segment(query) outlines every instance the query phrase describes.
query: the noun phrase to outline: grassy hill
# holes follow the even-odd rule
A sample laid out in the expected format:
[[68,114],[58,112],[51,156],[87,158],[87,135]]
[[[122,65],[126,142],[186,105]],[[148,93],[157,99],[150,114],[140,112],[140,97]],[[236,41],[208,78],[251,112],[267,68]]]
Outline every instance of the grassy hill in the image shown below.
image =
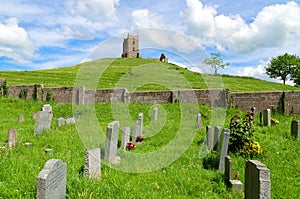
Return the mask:
[[[92,73],[87,76],[87,80],[94,78],[99,79],[97,89],[114,88],[119,79],[125,76],[131,75],[132,78],[135,78],[135,68],[140,66],[151,67],[155,66],[166,69],[164,73],[169,75],[162,78],[167,78],[166,81],[176,81],[177,76],[181,75],[188,81],[192,88],[197,89],[215,88],[229,88],[233,92],[272,91],[295,90],[299,90],[300,88],[298,88],[282,84],[269,82],[249,77],[240,77],[224,75],[218,76],[196,73],[175,65],[168,63],[164,63],[153,60],[138,58],[140,59],[132,58],[119,58],[115,59],[105,59],[84,63],[69,67],[45,70],[29,71],[0,71],[0,78],[6,78],[8,82],[8,85],[44,84],[45,87],[64,87],[73,86],[77,76],[77,74],[81,69],[86,68],[94,69],[96,71],[103,66],[103,61],[112,62],[105,70],[101,76],[101,78]],[[167,89],[163,85],[147,84],[137,89],[140,90],[158,90]],[[159,72],[155,78],[161,78]],[[152,72],[155,72],[154,68]]]

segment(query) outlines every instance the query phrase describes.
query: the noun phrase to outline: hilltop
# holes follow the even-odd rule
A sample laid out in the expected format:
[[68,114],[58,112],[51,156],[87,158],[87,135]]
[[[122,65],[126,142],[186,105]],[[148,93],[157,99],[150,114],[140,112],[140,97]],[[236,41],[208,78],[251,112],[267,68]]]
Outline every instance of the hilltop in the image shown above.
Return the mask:
[[[83,63],[73,66],[61,68],[43,70],[29,71],[0,71],[0,77],[6,79],[9,86],[18,85],[42,84],[46,87],[67,87],[74,86],[74,81],[76,80],[76,76],[81,67],[98,67],[99,63],[104,60],[111,62],[111,64],[106,69],[99,80],[97,89],[114,88],[115,84],[122,76],[131,72],[131,70],[138,66],[150,64],[161,64],[171,70],[175,70],[187,80],[193,89],[207,89],[209,84],[209,88],[228,88],[233,92],[242,92],[267,91],[300,90],[300,88],[295,87],[278,83],[264,81],[250,77],[246,77],[223,75],[217,75],[217,76],[206,74],[200,74],[170,63],[161,62],[154,60],[139,58],[107,58]],[[159,85],[150,85],[145,85],[138,89],[143,91],[154,90],[163,90],[167,88]],[[225,86],[220,85],[220,78]]]

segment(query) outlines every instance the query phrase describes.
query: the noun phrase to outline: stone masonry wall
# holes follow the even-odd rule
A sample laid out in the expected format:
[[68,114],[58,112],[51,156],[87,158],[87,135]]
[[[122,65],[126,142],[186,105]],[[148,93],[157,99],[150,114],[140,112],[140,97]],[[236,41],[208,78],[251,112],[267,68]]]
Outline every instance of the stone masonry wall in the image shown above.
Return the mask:
[[[232,93],[228,90],[215,90],[200,90],[162,91],[140,92],[130,92],[128,93],[130,102],[149,104],[159,103],[157,104],[185,102],[186,103],[197,103],[209,106],[236,107],[242,110],[250,110],[251,107],[256,107],[257,112],[267,108],[274,110],[282,111],[289,114],[290,113],[300,115],[300,91],[270,92],[248,92]],[[18,98],[21,92],[27,89],[27,95],[26,99],[32,99],[35,88],[37,91],[37,100],[41,100],[41,92],[43,89],[43,100],[45,101],[47,93],[51,93],[51,97],[58,103],[70,104],[71,102],[88,104],[97,103],[106,103],[110,101],[114,93],[113,89],[98,90],[94,91],[82,88],[77,91],[71,87],[53,88],[44,88],[43,85],[28,85],[24,86],[9,86],[9,96]],[[76,93],[75,97],[75,101],[72,100],[73,93]],[[127,92],[125,89],[118,89],[122,92]]]

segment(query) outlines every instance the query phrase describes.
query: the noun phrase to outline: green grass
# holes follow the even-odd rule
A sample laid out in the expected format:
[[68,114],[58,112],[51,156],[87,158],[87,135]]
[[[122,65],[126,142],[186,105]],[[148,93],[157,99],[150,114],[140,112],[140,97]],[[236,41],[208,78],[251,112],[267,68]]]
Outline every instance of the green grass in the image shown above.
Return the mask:
[[[139,58],[118,58],[116,59],[105,59],[79,64],[75,66],[63,68],[45,70],[29,71],[0,71],[0,78],[6,78],[9,85],[38,84],[42,84],[46,87],[65,87],[74,86],[74,83],[79,80],[89,87],[89,83],[93,84],[92,88],[102,89],[107,88],[114,88],[117,86],[131,86],[127,84],[121,84],[120,81],[128,79],[136,83],[144,83],[138,87],[137,90],[161,90],[168,89],[168,87],[174,88],[187,89],[192,88],[196,89],[219,88],[228,88],[235,92],[272,91],[295,90],[299,90],[300,88],[290,86],[277,83],[269,82],[248,77],[238,77],[225,75],[219,76],[196,73],[172,64],[151,60]],[[189,85],[187,86],[183,86],[176,84],[177,80],[183,77]],[[147,70],[149,72],[141,74],[139,69]],[[85,77],[77,77],[79,70]],[[150,80],[156,80],[156,83],[146,82],[146,80],[150,81],[149,78],[153,78]],[[105,66],[109,63],[109,67]]]
[[[36,178],[48,159],[57,158],[67,163],[67,198],[74,198],[243,198],[243,196],[228,190],[224,183],[223,175],[219,171],[203,169],[202,160],[199,156],[199,151],[205,136],[205,130],[204,126],[210,124],[210,119],[214,110],[205,106],[192,107],[187,106],[187,111],[182,111],[182,107],[178,104],[169,104],[159,105],[159,121],[162,121],[163,128],[155,134],[150,134],[159,129],[151,125],[150,118],[153,105],[130,104],[128,108],[128,114],[115,114],[114,110],[122,110],[122,105],[102,104],[95,105],[97,120],[100,125],[100,130],[104,133],[108,123],[116,119],[120,120],[121,127],[128,125],[132,128],[133,122],[137,119],[139,111],[144,113],[145,134],[153,136],[146,138],[143,144],[137,146],[136,151],[126,152],[141,154],[164,149],[176,136],[182,128],[185,135],[190,135],[193,140],[187,151],[171,164],[155,171],[140,174],[124,172],[110,168],[106,164],[102,164],[102,180],[89,180],[82,175],[85,147],[74,125],[55,128],[55,121],[60,116],[68,117],[72,115],[72,106],[52,103],[54,118],[51,129],[38,136],[32,136],[35,122],[31,117],[32,112],[38,111],[42,105],[42,102],[27,101],[9,98],[0,98],[0,143],[4,144],[7,140],[7,131],[11,128],[17,129],[18,135],[18,142],[16,147],[11,149],[5,148],[0,150],[0,183],[0,198],[34,198],[36,190]],[[271,172],[271,190],[272,198],[297,198],[300,184],[300,148],[299,141],[290,136],[290,124],[293,119],[300,119],[300,116],[285,116],[276,113],[273,117],[279,120],[279,124],[269,127],[260,126],[256,115],[255,138],[264,148],[264,155],[256,158],[267,166]],[[234,168],[232,172],[241,174],[240,179],[244,183],[245,158],[230,154],[233,159]],[[199,130],[195,129],[195,121],[198,108],[203,116],[203,128]],[[232,109],[227,111],[226,122],[224,127],[228,127],[231,116],[235,115],[238,110]],[[88,116],[88,106],[84,109],[77,109],[83,114],[83,118]],[[182,120],[181,115],[192,118],[187,122],[180,126]],[[25,115],[25,122],[18,123],[18,115]],[[53,152],[49,154],[44,154],[44,148],[52,148]],[[32,147],[23,146],[25,142],[33,143]],[[128,116],[132,117],[130,121],[125,120]],[[86,130],[93,131],[92,126]],[[165,115],[165,120],[161,119]]]

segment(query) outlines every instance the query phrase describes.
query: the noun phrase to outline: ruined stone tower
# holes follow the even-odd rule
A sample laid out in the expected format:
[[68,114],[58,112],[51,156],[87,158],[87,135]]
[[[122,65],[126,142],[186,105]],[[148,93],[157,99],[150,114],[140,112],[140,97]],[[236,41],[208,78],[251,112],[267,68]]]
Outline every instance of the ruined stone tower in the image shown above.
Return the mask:
[[140,57],[139,50],[139,39],[138,35],[136,36],[135,36],[128,34],[127,38],[124,39],[123,44],[123,50],[122,57],[136,57],[134,58]]

